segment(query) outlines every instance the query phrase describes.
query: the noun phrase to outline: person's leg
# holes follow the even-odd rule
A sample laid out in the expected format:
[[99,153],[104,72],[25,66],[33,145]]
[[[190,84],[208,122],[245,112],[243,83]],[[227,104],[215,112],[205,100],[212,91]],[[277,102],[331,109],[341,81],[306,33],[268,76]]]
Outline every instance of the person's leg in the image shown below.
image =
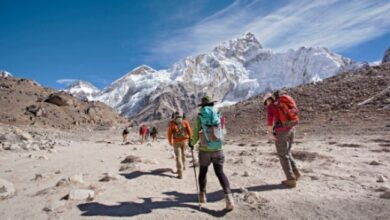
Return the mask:
[[295,179],[293,175],[292,168],[290,161],[289,155],[288,144],[289,132],[278,132],[276,135],[277,140],[275,142],[277,153],[280,159],[280,162],[283,170],[287,179],[287,180],[291,180]]
[[212,161],[214,170],[216,175],[225,194],[227,194],[231,193],[230,185],[228,179],[225,174],[223,170],[224,160],[225,159],[224,155],[222,151],[217,152],[213,153]]
[[301,173],[300,173],[295,160],[291,152],[292,145],[294,140],[295,133],[294,129],[292,129],[289,134],[288,141],[288,150],[289,160],[294,174],[296,179],[299,179],[297,178],[301,177]]
[[183,167],[182,162],[181,156],[182,152],[181,145],[180,143],[175,143],[173,144],[174,148],[176,162],[176,166],[179,179],[180,178],[182,178],[182,170],[183,172],[182,167]]
[[208,152],[204,152],[200,151],[199,154],[199,175],[198,180],[200,188],[200,192],[203,193],[207,192],[206,191],[207,177],[208,166],[209,166],[211,162],[210,157],[210,153]]
[[223,170],[224,160],[224,155],[222,151],[217,152],[213,153],[212,161],[215,173],[216,174],[221,186],[223,189],[225,195],[226,209],[226,210],[230,211],[234,209],[234,200],[232,196],[229,182]]
[[185,156],[186,152],[186,144],[187,146],[186,142],[183,142],[182,147],[181,145],[182,151],[182,155],[181,153],[182,158],[183,170],[187,169],[186,168],[186,163],[185,165],[186,159],[186,154]]

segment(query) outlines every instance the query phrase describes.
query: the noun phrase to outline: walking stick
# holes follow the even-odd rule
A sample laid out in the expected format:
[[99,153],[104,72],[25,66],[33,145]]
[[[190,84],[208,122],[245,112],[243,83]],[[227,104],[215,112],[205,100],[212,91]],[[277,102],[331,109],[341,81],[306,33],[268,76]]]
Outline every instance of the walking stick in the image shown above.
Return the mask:
[[193,150],[193,148],[191,148],[191,151],[193,164],[195,179],[196,186],[197,192],[198,201],[199,205],[199,210],[203,209],[202,208],[201,205],[199,198],[199,188],[197,176],[196,171],[195,160]]

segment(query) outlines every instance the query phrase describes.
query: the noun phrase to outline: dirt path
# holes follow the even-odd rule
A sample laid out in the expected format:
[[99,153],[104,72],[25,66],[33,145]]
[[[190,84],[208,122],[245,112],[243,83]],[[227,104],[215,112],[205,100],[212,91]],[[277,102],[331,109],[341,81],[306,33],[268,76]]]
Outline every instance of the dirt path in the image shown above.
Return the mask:
[[[383,183],[376,182],[379,176],[390,179],[390,138],[382,135],[373,136],[299,137],[294,148],[294,154],[303,172],[303,176],[296,189],[287,189],[279,184],[283,177],[279,162],[274,150],[274,146],[263,139],[234,139],[228,140],[225,148],[226,160],[225,172],[229,178],[233,189],[236,206],[234,211],[227,213],[223,211],[224,205],[223,194],[211,167],[208,176],[208,202],[200,211],[197,202],[193,170],[190,166],[191,157],[187,158],[187,169],[182,180],[177,179],[172,171],[175,167],[172,150],[164,139],[152,144],[121,145],[117,133],[103,131],[99,133],[84,135],[88,138],[75,138],[68,147],[57,147],[55,152],[49,153],[40,151],[26,152],[16,152],[4,151],[0,152],[0,178],[7,179],[13,183],[18,193],[14,197],[0,201],[0,219],[82,219],[89,217],[96,219],[111,219],[115,217],[158,219],[212,219],[216,217],[223,217],[227,219],[257,219],[261,218],[278,219],[390,219],[390,200],[378,198],[382,192],[375,192],[379,188],[385,186],[390,187],[389,179]],[[65,199],[70,190],[75,188],[95,190],[96,195],[92,201],[74,201]],[[128,170],[120,171],[122,160],[129,155],[139,156],[142,161],[129,166]],[[69,183],[56,187],[57,182],[63,178],[67,178],[76,174],[83,174],[83,183]],[[120,178],[107,182],[98,181],[108,172],[118,174]],[[42,178],[35,179],[36,174],[41,174]],[[369,165],[375,160],[379,165]],[[43,155],[48,158],[38,159]],[[137,137],[131,137],[135,142]]]

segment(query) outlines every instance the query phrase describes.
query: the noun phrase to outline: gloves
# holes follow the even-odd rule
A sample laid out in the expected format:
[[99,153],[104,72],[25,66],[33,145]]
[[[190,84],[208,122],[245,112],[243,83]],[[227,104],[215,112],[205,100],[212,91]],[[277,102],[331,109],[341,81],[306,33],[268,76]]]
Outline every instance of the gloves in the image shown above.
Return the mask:
[[192,151],[194,148],[194,147],[191,142],[192,141],[189,141],[188,145]]

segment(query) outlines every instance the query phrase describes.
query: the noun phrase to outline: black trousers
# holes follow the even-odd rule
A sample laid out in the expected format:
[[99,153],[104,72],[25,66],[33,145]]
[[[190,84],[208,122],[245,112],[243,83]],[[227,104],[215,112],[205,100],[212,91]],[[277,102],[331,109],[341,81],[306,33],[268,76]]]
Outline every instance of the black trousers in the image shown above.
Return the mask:
[[225,157],[223,153],[223,151],[212,152],[208,152],[200,151],[199,154],[199,162],[200,166],[199,171],[199,181],[200,191],[202,192],[206,192],[207,176],[208,168],[211,163],[213,164],[213,167],[216,175],[225,194],[231,193],[230,185],[228,180],[223,170],[223,166]]

